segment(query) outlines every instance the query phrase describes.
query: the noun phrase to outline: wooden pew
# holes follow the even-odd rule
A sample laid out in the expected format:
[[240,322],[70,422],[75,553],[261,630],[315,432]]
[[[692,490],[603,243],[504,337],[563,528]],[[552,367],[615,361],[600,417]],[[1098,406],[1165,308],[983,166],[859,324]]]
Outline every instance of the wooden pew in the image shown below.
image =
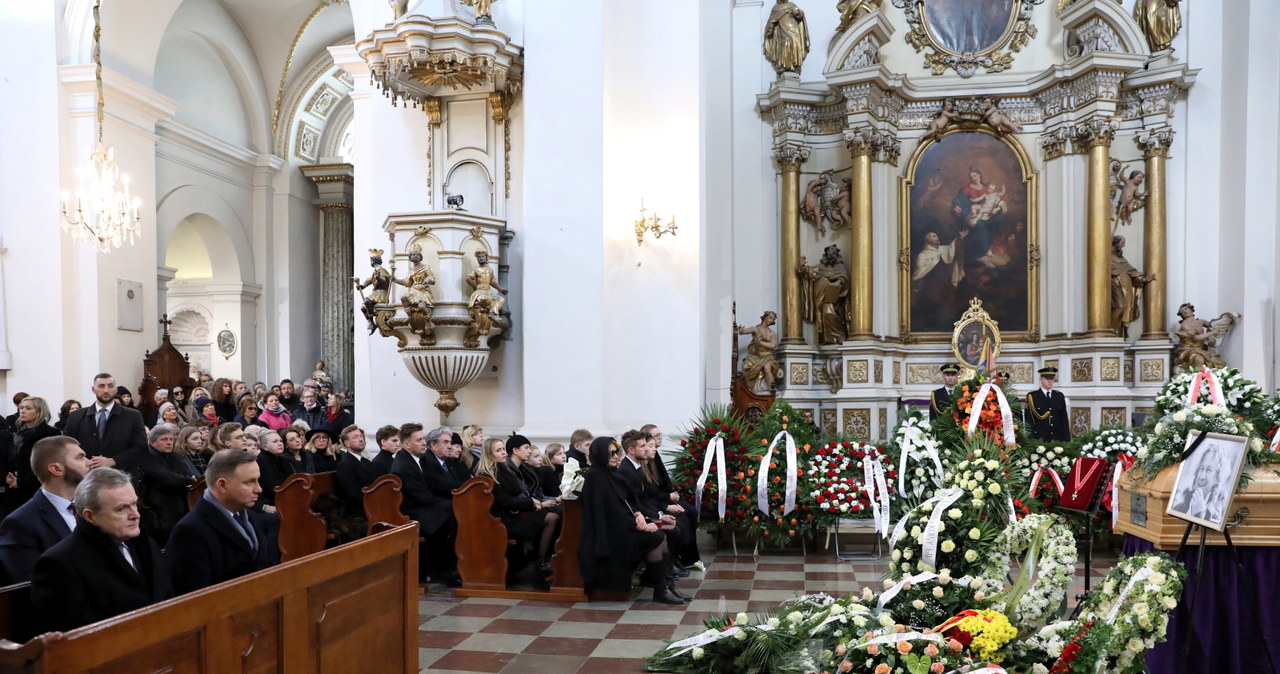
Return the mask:
[[206,489],[206,483],[205,479],[202,475],[193,484],[188,487],[188,491],[187,500],[188,510],[192,510],[203,494]]
[[337,671],[418,672],[418,531],[414,523],[323,552],[58,635],[44,634],[24,644],[0,641],[0,673],[67,674],[92,671],[96,674],[127,674],[162,671],[225,674],[231,672],[299,672]]
[[560,577],[549,592],[508,590],[506,584],[507,565],[506,552],[509,541],[506,529],[500,520],[492,515],[494,480],[486,476],[475,476],[453,492],[453,510],[458,523],[458,532],[455,544],[459,572],[463,586],[454,590],[456,596],[490,597],[574,602],[587,600],[579,575],[574,586],[573,573],[566,568],[570,564],[577,566],[577,530],[566,541],[563,530],[561,536],[567,547],[556,546],[557,555],[561,558],[559,571],[553,561],[553,570]]
[[403,498],[401,491],[402,482],[398,475],[386,474],[378,478],[368,486],[362,489],[364,508],[368,525],[368,536],[412,521],[400,509]]
[[279,542],[282,563],[324,550],[330,537],[327,523],[324,517],[311,508],[316,496],[326,493],[333,493],[335,488],[333,471],[315,474],[295,474],[289,477],[276,489],[275,504],[280,521]]
[[25,582],[2,587],[0,587],[0,640],[7,640],[20,642],[25,641],[35,635],[28,627],[33,610],[31,602],[29,583]]

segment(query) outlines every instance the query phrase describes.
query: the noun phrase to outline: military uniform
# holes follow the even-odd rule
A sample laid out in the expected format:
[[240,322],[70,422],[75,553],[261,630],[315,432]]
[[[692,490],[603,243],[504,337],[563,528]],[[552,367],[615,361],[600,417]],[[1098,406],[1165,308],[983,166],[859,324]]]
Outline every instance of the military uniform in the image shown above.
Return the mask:
[[[1065,394],[1051,389],[1047,392],[1042,388],[1038,389],[1027,394],[1026,400],[1025,417],[1026,427],[1030,438],[1043,441],[1071,441],[1070,424]],[[1043,377],[1050,379],[1056,378],[1057,368],[1044,368],[1038,372]]]
[[[945,385],[931,392],[930,409],[930,421],[934,420],[943,415],[945,410],[949,407],[952,401],[952,395],[954,391],[954,386],[948,389]],[[959,370],[958,365],[952,364],[942,365],[940,371],[945,375],[953,375],[958,374]]]

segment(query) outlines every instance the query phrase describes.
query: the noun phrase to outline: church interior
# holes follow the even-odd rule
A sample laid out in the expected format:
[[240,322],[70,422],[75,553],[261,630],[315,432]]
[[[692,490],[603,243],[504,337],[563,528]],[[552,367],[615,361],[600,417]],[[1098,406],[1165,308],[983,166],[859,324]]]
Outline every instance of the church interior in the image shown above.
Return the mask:
[[[162,577],[185,523],[207,502],[242,525],[253,556],[270,521],[279,558],[184,594],[153,588],[151,600],[49,633],[40,602],[54,547],[22,575],[9,568],[19,517],[0,536],[0,671],[300,671],[377,662],[384,671],[999,672],[1279,672],[1272,572],[1280,566],[1280,340],[1276,312],[1280,242],[1280,2],[1251,0],[50,0],[0,3],[0,379],[2,515],[65,489],[70,539],[111,526],[80,490],[132,487],[141,528],[115,542],[143,579],[148,536]],[[222,463],[243,449],[263,493],[235,509]],[[82,476],[41,448],[49,436],[75,438],[90,469]],[[115,447],[116,404],[141,419]]]

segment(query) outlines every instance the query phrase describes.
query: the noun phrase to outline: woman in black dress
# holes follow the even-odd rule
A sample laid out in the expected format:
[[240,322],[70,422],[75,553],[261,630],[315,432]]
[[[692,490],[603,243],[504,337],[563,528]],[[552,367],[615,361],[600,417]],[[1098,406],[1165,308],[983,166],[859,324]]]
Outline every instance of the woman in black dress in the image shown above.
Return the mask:
[[493,515],[502,520],[510,537],[518,541],[529,541],[537,544],[537,567],[545,575],[549,575],[551,571],[549,558],[552,551],[561,515],[546,506],[546,502],[536,499],[517,471],[530,452],[528,440],[516,445],[522,436],[514,436],[505,444],[512,446],[512,458],[517,467],[514,471],[507,463],[508,455],[506,446],[498,439],[488,442],[478,464],[478,474],[487,475],[495,480]]
[[565,447],[559,443],[552,443],[547,446],[544,456],[544,464],[536,470],[541,488],[544,495],[549,498],[559,498],[561,494],[561,485],[566,460]]
[[274,431],[267,431],[258,437],[260,450],[257,460],[260,471],[259,484],[262,490],[254,509],[274,514],[275,510],[274,500],[275,489],[281,485],[287,477],[295,473],[294,464],[287,460],[285,446],[279,434]]
[[670,563],[665,536],[656,525],[647,521],[634,503],[635,498],[615,473],[622,458],[622,449],[612,437],[599,437],[592,442],[589,449],[591,468],[586,471],[581,495],[582,525],[579,553],[580,570],[587,588],[629,591],[631,571],[641,559],[646,561],[644,584],[654,588],[653,600],[664,604],[684,604],[682,600],[671,592]]

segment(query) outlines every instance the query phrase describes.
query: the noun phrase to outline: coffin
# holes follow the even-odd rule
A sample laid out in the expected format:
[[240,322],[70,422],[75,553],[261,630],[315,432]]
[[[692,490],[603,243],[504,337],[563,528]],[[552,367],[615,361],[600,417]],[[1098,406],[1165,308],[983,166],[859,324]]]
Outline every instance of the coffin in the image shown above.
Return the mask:
[[[1128,471],[1121,477],[1118,487],[1119,510],[1116,531],[1130,534],[1151,542],[1160,550],[1176,550],[1187,527],[1187,521],[1166,514],[1178,468],[1175,464],[1163,470],[1151,481],[1140,484],[1136,477],[1139,471]],[[1252,480],[1244,491],[1236,493],[1229,510],[1228,525],[1238,517],[1239,525],[1229,529],[1234,545],[1261,547],[1280,546],[1280,478],[1272,466],[1252,470]],[[1224,535],[1209,529],[1206,541],[1208,545],[1222,546],[1226,544]],[[1199,534],[1197,529],[1188,541],[1189,545],[1198,544]]]

